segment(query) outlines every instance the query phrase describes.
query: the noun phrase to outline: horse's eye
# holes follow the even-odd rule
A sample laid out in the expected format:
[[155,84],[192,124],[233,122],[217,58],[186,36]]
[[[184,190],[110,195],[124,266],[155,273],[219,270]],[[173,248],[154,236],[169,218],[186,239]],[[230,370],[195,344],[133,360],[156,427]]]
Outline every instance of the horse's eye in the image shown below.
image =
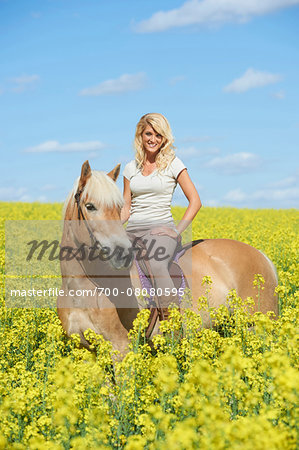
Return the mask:
[[96,210],[95,206],[91,203],[87,203],[85,206],[88,211],[96,211]]

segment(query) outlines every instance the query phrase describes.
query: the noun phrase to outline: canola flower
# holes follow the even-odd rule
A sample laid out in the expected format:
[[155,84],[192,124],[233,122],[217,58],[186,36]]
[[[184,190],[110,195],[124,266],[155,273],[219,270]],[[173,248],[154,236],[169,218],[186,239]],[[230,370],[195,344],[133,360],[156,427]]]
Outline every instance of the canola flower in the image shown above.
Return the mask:
[[[91,331],[85,332],[93,347],[93,353],[79,347],[79,336],[66,339],[54,309],[25,309],[5,307],[5,251],[4,220],[61,219],[61,204],[48,204],[0,203],[0,333],[1,337],[0,358],[0,449],[136,449],[246,449],[296,449],[298,445],[298,272],[298,210],[238,210],[230,208],[205,208],[193,225],[193,238],[232,238],[251,244],[268,255],[277,267],[279,278],[278,295],[281,315],[277,321],[271,320],[271,314],[248,314],[253,299],[240,299],[233,289],[227,296],[232,315],[224,305],[217,310],[209,307],[208,295],[212,280],[205,276],[206,295],[198,299],[199,308],[209,312],[212,328],[202,329],[200,317],[187,308],[181,316],[176,308],[172,308],[170,320],[161,324],[161,334],[154,337],[151,346],[144,338],[149,314],[146,309],[140,312],[130,333],[130,350],[122,361],[116,361],[111,344]],[[262,289],[264,280],[257,273],[254,282],[257,292]],[[173,208],[174,216],[178,218],[183,214],[181,208]]]

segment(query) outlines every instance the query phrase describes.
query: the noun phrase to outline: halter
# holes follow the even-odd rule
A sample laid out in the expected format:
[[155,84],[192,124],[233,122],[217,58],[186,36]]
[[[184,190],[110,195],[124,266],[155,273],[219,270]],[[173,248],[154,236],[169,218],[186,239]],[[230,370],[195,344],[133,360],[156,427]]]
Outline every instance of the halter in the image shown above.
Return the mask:
[[78,189],[75,195],[74,194],[75,201],[77,205],[78,215],[78,219],[80,222],[81,218],[82,218],[87,229],[90,237],[92,246],[98,242],[88,224],[88,222],[85,217],[80,204],[80,197],[83,191],[83,189]]

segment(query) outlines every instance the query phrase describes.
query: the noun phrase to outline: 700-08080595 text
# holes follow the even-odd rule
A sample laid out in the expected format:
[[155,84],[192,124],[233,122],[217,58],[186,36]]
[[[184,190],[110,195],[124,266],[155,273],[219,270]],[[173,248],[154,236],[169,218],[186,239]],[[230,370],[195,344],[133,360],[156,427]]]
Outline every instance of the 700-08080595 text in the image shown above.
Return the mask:
[[[60,296],[68,296],[66,295],[82,297],[83,296],[91,296],[100,295],[111,296],[116,297],[121,294],[125,294],[130,297],[131,296],[135,296],[137,297],[142,296],[146,297],[150,295],[150,296],[161,295],[161,288],[150,288],[149,291],[144,288],[135,288],[131,287],[126,289],[126,291],[119,290],[117,287],[111,289],[109,288],[96,287],[93,289],[70,289],[67,293],[62,289],[57,288],[39,289],[31,288],[33,289],[16,289],[10,290],[10,296],[31,297],[42,297],[49,296],[53,297]],[[184,295],[184,289],[182,288],[177,289],[175,288],[170,289],[165,288],[164,295],[170,296],[171,295]]]

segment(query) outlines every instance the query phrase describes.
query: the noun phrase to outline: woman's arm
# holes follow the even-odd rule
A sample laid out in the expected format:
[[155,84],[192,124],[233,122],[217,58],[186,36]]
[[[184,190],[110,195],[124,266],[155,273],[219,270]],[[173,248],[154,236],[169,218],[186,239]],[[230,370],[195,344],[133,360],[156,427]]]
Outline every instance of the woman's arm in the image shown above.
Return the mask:
[[177,226],[177,230],[181,233],[186,229],[198,212],[202,205],[199,195],[186,169],[183,169],[178,176],[177,180],[184,193],[186,197],[189,202],[189,204],[181,220]]
[[[200,198],[196,189],[188,174],[187,170],[183,169],[178,176],[177,180],[181,187],[185,195],[189,202],[189,204],[181,220],[176,228],[180,234],[185,230],[192,221],[201,207],[202,206]],[[178,237],[177,233],[172,228],[160,227],[152,229],[151,234],[167,235],[174,238]]]
[[131,196],[130,181],[125,177],[123,177],[124,182],[123,197],[124,201],[124,205],[121,211],[121,219],[122,223],[124,223],[128,220],[130,216],[131,202]]

